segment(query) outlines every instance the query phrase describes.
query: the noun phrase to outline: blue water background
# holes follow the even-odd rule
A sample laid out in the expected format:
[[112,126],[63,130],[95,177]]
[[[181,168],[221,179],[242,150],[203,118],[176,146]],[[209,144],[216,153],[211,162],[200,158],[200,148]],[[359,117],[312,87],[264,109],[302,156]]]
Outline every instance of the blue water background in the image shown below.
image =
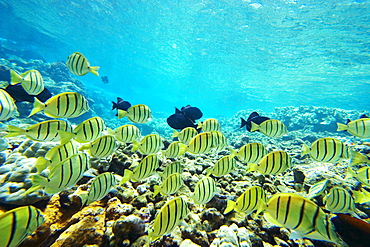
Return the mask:
[[147,104],[154,112],[173,113],[174,108],[189,104],[200,107],[206,117],[231,116],[241,109],[261,109],[269,113],[274,107],[306,105],[365,110],[370,108],[370,1],[302,1],[204,0],[175,1],[163,0],[99,1],[35,0],[0,0],[0,14],[1,42],[37,52],[49,62],[66,61],[67,56],[76,51],[83,53],[89,60],[91,64],[100,66],[99,74],[109,76],[110,84],[103,84],[99,78],[91,74],[79,78],[92,90],[101,90],[110,101],[119,96],[135,104]]

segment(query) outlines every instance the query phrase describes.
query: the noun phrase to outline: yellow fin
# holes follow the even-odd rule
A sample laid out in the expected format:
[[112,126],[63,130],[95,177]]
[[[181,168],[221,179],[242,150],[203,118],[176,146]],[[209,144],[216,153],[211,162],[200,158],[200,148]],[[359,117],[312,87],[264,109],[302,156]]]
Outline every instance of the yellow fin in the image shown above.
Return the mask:
[[237,156],[237,151],[231,148],[229,148],[230,154],[230,158],[235,158],[233,157]]
[[7,125],[7,135],[3,136],[6,137],[12,137],[20,135],[24,135],[26,132],[25,130],[16,126],[11,125]]
[[203,127],[203,123],[202,122],[198,122],[197,127],[197,129],[199,129]]
[[88,150],[91,146],[91,144],[89,143],[84,145],[83,145],[78,149],[79,151]]
[[157,185],[154,185],[154,192],[153,196],[154,198],[157,194],[161,192],[161,187]]
[[134,152],[138,150],[140,143],[134,140],[132,142],[133,146],[131,151]]
[[42,171],[51,164],[51,161],[48,160],[43,157],[38,157],[35,163],[35,166],[40,174],[41,170]]
[[227,214],[233,210],[235,209],[236,204],[237,203],[231,200],[228,200],[227,202],[227,206],[223,213],[223,214]]
[[15,85],[21,83],[23,79],[18,73],[13,70],[10,70],[11,80],[10,84],[13,85]]
[[127,169],[126,169],[124,173],[124,175],[121,180],[120,185],[124,184],[125,183],[130,180],[131,176],[133,173],[131,170]]
[[204,171],[206,171],[206,176],[208,176],[212,173],[213,169],[212,168],[208,168]]
[[179,152],[179,156],[182,156],[187,150],[187,145],[183,144],[184,143],[180,143],[178,144],[180,149]]
[[344,124],[338,123],[337,124],[337,131],[344,131],[348,130],[348,126]]
[[174,138],[179,136],[179,132],[175,130],[174,131],[174,132],[172,136],[173,138],[174,136]]
[[301,157],[302,157],[309,153],[310,151],[310,147],[305,144],[303,144],[302,147]]
[[259,128],[260,126],[252,121],[251,122],[251,128],[250,132],[256,131],[260,129]]
[[45,104],[43,103],[35,97],[34,100],[34,106],[31,112],[28,117],[30,117],[38,112],[43,110],[45,108]]
[[57,131],[60,137],[60,144],[64,144],[66,143],[75,137],[75,134],[74,133],[61,130]]
[[118,114],[117,112],[118,118],[119,119],[120,119],[128,115],[128,112],[120,109],[118,109]]
[[353,165],[351,166],[361,163],[368,163],[366,164],[370,163],[369,159],[364,155],[358,152],[352,150],[351,155],[352,153],[352,159],[351,157],[350,165]]
[[90,72],[97,76],[99,76],[98,70],[101,68],[98,66],[91,66],[88,68]]

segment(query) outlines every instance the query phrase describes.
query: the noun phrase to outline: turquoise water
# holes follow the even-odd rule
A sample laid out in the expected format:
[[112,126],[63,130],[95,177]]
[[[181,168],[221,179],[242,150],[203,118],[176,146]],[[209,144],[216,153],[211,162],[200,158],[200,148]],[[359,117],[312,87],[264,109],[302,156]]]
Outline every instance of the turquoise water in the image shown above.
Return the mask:
[[133,104],[146,103],[155,112],[173,113],[173,108],[189,104],[202,108],[205,117],[230,116],[243,109],[260,109],[270,112],[274,107],[308,105],[364,110],[369,108],[370,76],[370,1],[264,1],[243,0],[221,1],[153,1],[117,1],[17,0],[0,1],[1,31],[1,43],[10,46],[14,45],[37,53],[49,62],[66,61],[66,57],[76,51],[83,53],[89,60],[91,64],[100,66],[100,74],[109,76],[110,84],[103,84],[99,78],[91,74],[79,78],[90,88],[104,92],[108,98],[114,100],[118,95]]

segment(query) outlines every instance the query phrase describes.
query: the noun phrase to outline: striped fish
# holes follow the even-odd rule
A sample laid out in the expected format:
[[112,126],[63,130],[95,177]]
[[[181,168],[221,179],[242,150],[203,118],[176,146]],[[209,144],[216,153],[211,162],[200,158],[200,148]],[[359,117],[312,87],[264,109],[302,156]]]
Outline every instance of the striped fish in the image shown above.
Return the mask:
[[257,171],[264,175],[277,175],[287,170],[287,169],[292,167],[292,160],[290,156],[287,152],[283,151],[275,151],[263,156],[263,157],[258,164],[251,164],[249,170],[250,171],[256,170]]
[[316,197],[322,194],[326,189],[329,182],[329,180],[327,179],[320,181],[311,186],[309,190],[308,194],[306,198],[309,199]]
[[344,189],[340,187],[332,187],[329,192],[323,199],[324,204],[326,209],[333,213],[352,213],[354,212],[356,208],[355,207],[354,200],[347,190]]
[[197,130],[195,128],[191,127],[186,127],[188,128],[185,128],[179,132],[175,130],[174,129],[174,133],[172,137],[178,137],[179,141],[187,145],[188,145],[191,139],[198,134]]
[[163,153],[167,158],[175,158],[179,157],[185,153],[186,152],[187,146],[179,141],[174,141],[168,146],[167,150],[164,150]]
[[241,147],[237,153],[235,150],[231,150],[231,155],[236,156],[244,163],[258,163],[262,158],[264,156],[268,153],[266,149],[263,145],[264,144],[256,143],[250,143]]
[[200,180],[199,180],[195,187],[193,195],[191,197],[197,205],[198,204],[203,204],[207,203],[213,198],[217,191],[217,189],[215,181],[210,177],[206,177]]
[[206,119],[205,121],[201,122],[199,122],[197,128],[199,129],[201,128],[203,132],[220,131],[221,131],[221,127],[219,122],[218,121],[218,120],[210,118],[211,119]]
[[147,245],[148,247],[152,241],[154,241],[164,235],[171,233],[174,229],[190,212],[184,199],[180,197],[175,197],[175,198],[167,202],[160,210],[157,216],[155,217],[153,225],[148,229],[148,237],[149,241]]
[[336,243],[340,243],[341,241],[335,231],[334,227],[327,214],[313,202],[299,195],[290,193],[280,193],[272,196],[268,201],[266,210],[264,214],[265,219],[271,223],[278,226],[287,228],[293,231],[290,236],[291,239],[306,238],[317,240],[321,240]]
[[76,74],[74,75],[82,76],[90,72],[97,76],[99,76],[98,69],[101,67],[97,66],[90,66],[89,62],[84,55],[78,52],[74,52],[74,53],[69,56],[68,56],[66,64],[71,73]]
[[0,90],[0,121],[8,120],[10,118],[17,116],[19,116],[16,105],[15,106],[15,101],[5,90],[1,89]]
[[149,107],[143,104],[140,104],[132,106],[126,111],[119,109],[118,110],[118,119],[120,119],[127,116],[130,121],[134,123],[146,123],[152,119],[152,113]]
[[353,170],[348,166],[347,170],[347,174],[346,179],[354,177],[355,178],[361,182],[363,184],[367,186],[370,186],[370,167],[368,166],[360,168],[356,173],[354,170]]
[[224,212],[225,215],[233,210],[234,210],[240,213],[240,212],[244,213],[248,215],[252,213],[254,211],[260,208],[261,206],[266,204],[266,195],[263,189],[259,186],[253,186],[248,189],[241,195],[238,198],[235,202],[231,200],[227,200],[227,206]]
[[11,77],[11,85],[15,85],[20,83],[23,89],[30,95],[37,95],[41,93],[44,89],[44,82],[42,76],[39,71],[35,70],[30,70],[25,72],[20,75],[18,75],[15,71],[11,70],[10,69]]
[[122,184],[130,180],[134,182],[140,181],[150,176],[159,166],[159,160],[156,154],[151,154],[142,159],[141,161],[134,169],[133,171],[126,169],[123,177],[120,184]]
[[108,194],[112,187],[114,187],[117,183],[115,176],[110,172],[104,172],[93,179],[92,183],[91,183],[89,191],[87,195],[87,199],[86,204],[87,205],[95,201],[101,200],[103,198]]
[[206,132],[198,134],[196,136],[192,138],[188,145],[187,150],[189,152],[195,154],[201,154],[210,152],[212,147],[213,147],[213,136],[211,132]]
[[159,173],[163,180],[164,179],[165,179],[172,174],[177,173],[182,174],[183,170],[181,163],[178,160],[177,162],[173,162],[165,167],[163,173]]
[[177,192],[183,184],[183,181],[180,174],[178,173],[174,173],[169,176],[162,182],[161,186],[155,185],[154,188],[154,192],[153,196],[155,197],[158,193],[160,193],[165,196],[173,194]]
[[281,121],[273,119],[270,119],[263,122],[259,125],[251,121],[251,132],[259,130],[258,131],[269,137],[272,137],[277,138],[282,136],[288,133],[286,126]]
[[98,137],[102,135],[102,133],[106,128],[105,124],[102,118],[98,117],[93,117],[91,118],[86,120],[82,122],[75,127],[73,131],[74,135],[70,137],[75,139],[74,140],[80,143],[84,143],[93,141],[97,139]]
[[341,141],[337,139],[328,137],[326,138],[322,138],[318,139],[312,143],[311,148],[304,144],[303,143],[301,156],[303,157],[304,155],[309,154],[311,158],[317,161],[322,162],[335,163],[342,159],[351,159],[351,165],[362,163],[370,163],[366,156],[352,150]]
[[209,132],[212,134],[212,143],[213,141],[212,147],[213,145],[212,151],[214,152],[218,152],[222,150],[223,150],[228,147],[228,143],[226,138],[221,132],[217,131],[213,131]]
[[113,136],[109,135],[105,135],[98,138],[92,142],[84,145],[79,148],[80,151],[84,150],[88,150],[89,154],[94,157],[97,158],[105,158],[112,154],[117,148],[118,146],[116,140]]
[[4,213],[0,215],[0,235],[1,233],[0,242],[0,247],[15,247],[19,245],[27,236],[31,234],[44,222],[44,218],[40,210],[32,206],[23,206],[11,210]]
[[87,154],[83,153],[78,153],[71,156],[55,166],[51,167],[48,176],[44,177],[38,174],[31,175],[32,187],[22,194],[24,195],[28,194],[39,189],[44,188],[45,192],[49,194],[54,194],[71,187],[75,185],[82,177],[84,172],[86,172],[90,167],[89,158]]
[[219,159],[212,168],[210,168],[206,169],[207,176],[211,174],[217,177],[221,177],[229,173],[236,167],[236,163],[235,159],[231,156],[230,155],[226,155]]
[[79,116],[85,113],[90,109],[88,105],[88,101],[80,94],[73,92],[66,92],[54,96],[49,99],[44,103],[34,97],[34,107],[29,116],[30,117],[38,112],[43,110],[45,115],[55,118],[74,118]]
[[163,147],[163,143],[161,137],[157,134],[150,134],[146,136],[140,141],[140,143],[134,140],[133,143],[132,152],[134,152],[138,150],[144,155],[156,153],[160,151]]
[[337,123],[338,127],[337,131],[346,131],[355,136],[362,138],[370,138],[370,118],[366,117],[351,121],[350,121],[345,125],[346,124]]
[[35,141],[45,142],[50,141],[58,141],[62,139],[60,131],[72,132],[72,126],[68,122],[61,120],[50,120],[42,122],[30,126],[25,129],[20,128],[16,126],[8,125],[7,130],[8,134],[4,137],[12,137],[20,135],[24,135],[28,138]]
[[134,125],[127,124],[129,125],[124,125],[119,127],[114,130],[114,135],[118,141],[126,143],[129,143],[133,141],[137,141],[140,139],[141,135],[140,130]]
[[64,160],[72,156],[73,155],[78,153],[78,148],[76,144],[72,141],[53,147],[45,154],[45,157],[41,157],[37,158],[35,165],[35,166],[38,170],[40,172],[49,166],[54,166],[58,164]]

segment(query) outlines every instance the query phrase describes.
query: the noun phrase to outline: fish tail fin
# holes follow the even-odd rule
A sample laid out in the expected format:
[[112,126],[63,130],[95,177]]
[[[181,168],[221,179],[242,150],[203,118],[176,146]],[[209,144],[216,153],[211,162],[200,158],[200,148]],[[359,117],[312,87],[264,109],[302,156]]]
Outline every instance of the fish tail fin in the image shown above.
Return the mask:
[[7,128],[7,135],[3,136],[6,137],[12,137],[20,135],[24,135],[26,132],[27,131],[16,126],[10,125],[8,125]]
[[233,157],[237,156],[237,151],[231,148],[229,148],[230,154],[230,158],[235,158]]
[[348,130],[348,126],[344,124],[338,123],[337,124],[337,131],[344,131]]
[[88,68],[90,72],[97,76],[99,76],[98,70],[101,68],[98,66],[91,66]]
[[128,182],[130,178],[133,173],[131,170],[127,169],[126,169],[124,173],[124,175],[121,180],[120,185],[121,185],[127,182],[127,180]]
[[360,163],[364,163],[368,164],[370,161],[367,157],[367,156],[364,155],[358,152],[352,150],[351,154],[352,156],[351,160],[350,161],[350,165],[352,166]]
[[304,144],[302,146],[301,158],[302,157],[309,153],[310,151],[310,147],[308,145]]
[[347,179],[355,177],[356,173],[352,170],[350,166],[348,166],[347,169],[347,171],[345,179]]
[[243,128],[245,125],[246,127],[247,121],[241,117],[240,120],[241,118],[241,124],[240,128]]
[[362,204],[370,201],[370,193],[367,191],[363,189],[360,190],[362,191],[352,191],[354,196],[354,200],[356,204],[357,203]]
[[260,213],[265,211],[267,207],[267,205],[264,201],[260,201],[256,214],[259,215]]
[[174,132],[172,136],[173,138],[174,136],[174,138],[179,136],[179,132],[175,130],[174,131]]
[[253,163],[249,165],[247,169],[247,172],[251,172],[256,170],[257,164]]
[[20,196],[24,196],[33,192],[43,187],[43,184],[44,186],[46,182],[47,184],[48,179],[38,174],[35,174],[30,176],[32,183],[32,187],[31,187],[20,195]]
[[77,150],[81,151],[89,149],[91,146],[92,145],[88,143],[88,144],[83,145]]
[[0,88],[4,89],[9,85],[11,84],[7,81],[0,81]]
[[108,129],[106,130],[109,135],[115,136],[116,134],[116,132],[110,128],[106,128]]
[[117,109],[117,103],[116,103],[112,101],[112,110]]
[[43,170],[49,165],[51,164],[51,161],[50,161],[43,157],[38,157],[35,163],[35,167],[36,167],[39,173]]
[[256,131],[259,130],[259,125],[255,123],[252,121],[251,122],[251,128],[250,132]]
[[158,185],[154,185],[154,190],[153,197],[154,197],[159,193],[161,192],[161,187]]
[[203,127],[203,123],[202,122],[198,122],[197,127],[195,128],[200,129]]
[[140,143],[135,140],[132,141],[133,146],[131,151],[134,152],[138,150]]
[[204,171],[206,171],[206,176],[209,176],[212,172],[213,169],[212,168],[208,168]]
[[74,133],[61,130],[57,131],[58,135],[59,133],[60,139],[60,144],[64,144],[66,143],[75,137],[75,134]]
[[233,210],[235,209],[236,204],[237,203],[231,200],[228,200],[227,202],[227,206],[223,213],[223,214],[227,214]]
[[21,83],[23,79],[18,73],[13,70],[10,70],[11,79],[10,83],[11,85],[15,85]]
[[118,114],[117,112],[118,116],[118,119],[120,119],[128,115],[128,112],[120,109],[118,109]]
[[35,97],[34,100],[34,106],[31,112],[28,117],[30,117],[38,112],[43,110],[45,108],[45,104],[40,101],[40,100]]
[[180,148],[179,152],[179,156],[182,156],[187,150],[187,145],[183,144],[184,143],[179,143],[179,148]]

